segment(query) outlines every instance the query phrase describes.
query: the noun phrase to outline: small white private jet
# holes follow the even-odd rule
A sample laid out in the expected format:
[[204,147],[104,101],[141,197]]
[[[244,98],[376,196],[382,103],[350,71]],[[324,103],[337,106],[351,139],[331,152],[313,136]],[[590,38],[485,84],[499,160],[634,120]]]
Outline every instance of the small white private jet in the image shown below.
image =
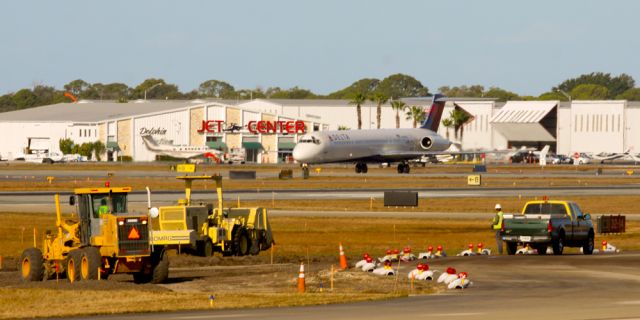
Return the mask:
[[180,145],[160,144],[154,140],[151,135],[143,135],[141,137],[145,145],[149,150],[154,152],[159,155],[163,155],[183,159],[188,159],[202,156],[203,157],[211,158],[215,161],[219,163],[224,160],[224,152],[214,149],[212,149],[207,146]]

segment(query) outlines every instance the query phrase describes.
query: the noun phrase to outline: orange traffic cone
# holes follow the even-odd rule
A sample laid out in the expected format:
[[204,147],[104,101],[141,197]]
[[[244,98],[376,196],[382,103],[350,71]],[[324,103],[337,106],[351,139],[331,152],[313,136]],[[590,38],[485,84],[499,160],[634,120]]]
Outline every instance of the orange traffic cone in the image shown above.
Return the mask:
[[339,246],[340,262],[340,267],[342,270],[346,270],[348,267],[347,261],[342,244],[340,242]]
[[305,291],[305,282],[304,265],[302,261],[301,263],[299,273],[298,281],[297,283],[298,293],[304,293]]

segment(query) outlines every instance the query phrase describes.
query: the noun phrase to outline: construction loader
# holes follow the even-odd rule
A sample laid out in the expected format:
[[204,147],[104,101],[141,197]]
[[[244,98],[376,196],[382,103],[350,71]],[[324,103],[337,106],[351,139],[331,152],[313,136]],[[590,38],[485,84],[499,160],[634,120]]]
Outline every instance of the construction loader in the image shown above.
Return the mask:
[[22,253],[20,265],[22,278],[26,281],[39,281],[57,277],[65,277],[71,282],[82,280],[107,279],[110,274],[121,273],[132,274],[135,283],[161,283],[167,279],[169,264],[168,257],[162,247],[151,250],[149,238],[149,214],[128,213],[128,194],[132,189],[128,187],[110,187],[108,183],[102,188],[76,188],[68,203],[75,207],[78,218],[62,221],[59,195],[55,194],[56,222],[57,233],[46,231],[43,241],[42,249],[28,248]]
[[[168,248],[178,248],[183,251],[205,256],[211,256],[214,252],[218,252],[225,256],[232,256],[257,255],[260,251],[269,249],[274,242],[268,218],[268,212],[266,208],[257,207],[249,208],[223,208],[223,201],[222,176],[213,175],[196,175],[192,176],[184,175],[176,178],[185,181],[185,199],[180,199],[176,206],[166,206],[158,208],[158,218],[157,225],[152,232],[152,245],[159,245]],[[201,203],[193,204],[191,198],[192,183],[197,180],[216,181],[217,205]]]

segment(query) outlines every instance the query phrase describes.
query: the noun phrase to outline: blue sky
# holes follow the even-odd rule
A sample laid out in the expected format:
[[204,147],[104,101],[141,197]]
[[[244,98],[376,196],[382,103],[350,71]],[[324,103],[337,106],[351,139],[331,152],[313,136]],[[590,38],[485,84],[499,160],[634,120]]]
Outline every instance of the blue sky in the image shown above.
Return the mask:
[[0,38],[0,95],[39,83],[60,87],[77,77],[89,82],[123,82],[133,87],[149,77],[160,77],[188,92],[207,79],[225,80],[238,89],[275,86],[287,88],[297,85],[324,94],[340,89],[361,78],[370,77],[382,78],[395,72],[413,75],[432,91],[443,85],[481,84],[486,87],[497,86],[523,94],[539,94],[568,78],[594,71],[631,74],[640,83],[640,25],[637,21],[640,3],[635,1],[299,1],[39,1],[1,1]]

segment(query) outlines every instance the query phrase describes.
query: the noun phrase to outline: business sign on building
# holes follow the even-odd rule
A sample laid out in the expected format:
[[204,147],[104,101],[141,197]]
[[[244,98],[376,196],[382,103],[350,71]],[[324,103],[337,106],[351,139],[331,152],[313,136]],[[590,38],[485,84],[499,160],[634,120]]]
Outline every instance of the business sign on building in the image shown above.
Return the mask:
[[[256,134],[276,134],[281,133],[294,134],[298,133],[305,134],[305,126],[304,121],[268,121],[262,120],[260,121],[249,121],[246,126],[249,133]],[[196,131],[199,133],[210,133],[233,132],[240,131],[243,127],[233,124],[225,128],[224,125],[224,121],[220,120],[205,120],[207,121],[202,121],[201,128]]]

